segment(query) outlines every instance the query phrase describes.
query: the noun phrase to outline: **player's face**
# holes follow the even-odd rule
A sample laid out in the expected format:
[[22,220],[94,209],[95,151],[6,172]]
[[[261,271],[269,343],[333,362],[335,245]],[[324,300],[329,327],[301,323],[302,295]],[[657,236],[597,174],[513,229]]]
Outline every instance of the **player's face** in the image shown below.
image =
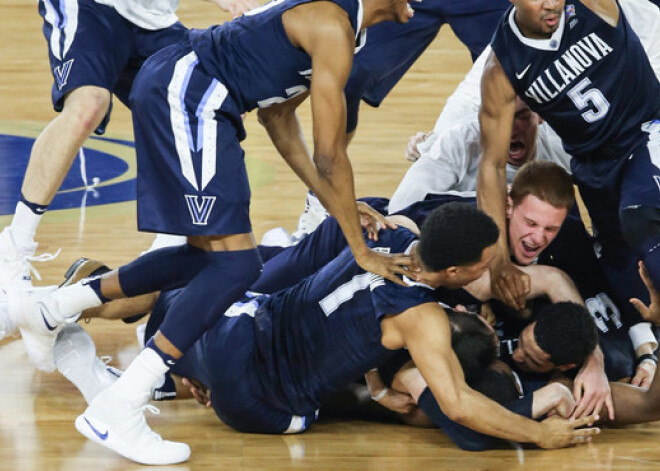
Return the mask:
[[565,208],[557,208],[548,203],[541,200],[535,196],[530,194],[525,197],[519,205],[513,207],[510,198],[507,210],[508,222],[509,248],[517,263],[527,265],[532,264],[538,256],[552,241],[556,236],[568,212]]
[[551,371],[555,368],[555,364],[550,359],[550,355],[539,347],[535,339],[533,329],[536,324],[535,322],[525,327],[519,337],[518,347],[513,352],[512,357],[517,367],[523,371],[538,373],[546,373]]
[[460,288],[480,278],[488,270],[491,263],[495,256],[496,250],[495,245],[493,245],[483,249],[481,258],[478,262],[468,265],[464,265],[456,267],[455,275],[450,278],[449,283],[444,283],[449,288]]
[[565,0],[510,0],[516,6],[515,20],[523,35],[533,39],[541,39],[550,37],[557,28],[564,8]]
[[511,165],[518,167],[533,159],[536,153],[536,147],[539,118],[520,98],[517,98],[514,119],[510,141],[510,145],[508,161]]

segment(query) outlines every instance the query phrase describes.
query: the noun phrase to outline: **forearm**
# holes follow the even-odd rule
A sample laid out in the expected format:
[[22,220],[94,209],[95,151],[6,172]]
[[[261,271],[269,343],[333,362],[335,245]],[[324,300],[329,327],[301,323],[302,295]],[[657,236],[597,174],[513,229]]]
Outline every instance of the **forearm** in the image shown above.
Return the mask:
[[549,298],[552,303],[563,302],[567,301],[579,304],[584,306],[584,302],[574,283],[566,273],[556,268],[542,265],[529,265],[531,266],[519,267],[521,270],[530,275],[533,282],[530,293],[528,297],[532,298],[545,295]]
[[264,126],[272,142],[280,155],[309,188],[312,183],[307,176],[313,172],[314,167],[310,153],[305,143],[301,127],[293,106],[282,109],[276,109],[274,106],[273,109],[268,108],[259,110],[258,114],[260,123]]
[[[422,394],[417,402],[420,408],[433,422],[433,423],[443,430],[452,440],[456,445],[463,449],[473,451],[479,451],[492,448],[498,444],[497,440],[493,437],[474,431],[451,420],[442,411],[428,388]],[[532,396],[528,396],[503,405],[508,409],[523,416],[531,418],[532,414]]]
[[354,179],[352,167],[344,148],[335,150],[335,155],[321,154],[315,154],[316,172],[318,179],[314,179],[312,189],[328,211],[336,218],[349,245],[357,259],[361,253],[368,250],[364,240],[355,199]]
[[433,422],[440,429],[459,447],[464,450],[475,451],[481,451],[495,446],[496,440],[492,437],[479,433],[450,420],[443,412],[438,405],[428,387],[420,396],[418,404],[420,408]]
[[460,415],[451,418],[456,422],[468,428],[489,436],[524,443],[539,443],[542,435],[542,425],[532,420],[511,412],[495,402],[476,392],[468,389],[460,398]]
[[506,221],[506,162],[482,161],[479,168],[477,183],[477,199],[478,207],[490,216],[498,226],[500,232],[497,244],[497,250],[498,258],[508,258],[508,247]]
[[314,193],[328,211],[336,218],[353,253],[357,256],[362,252],[368,250],[364,241],[356,204],[352,168],[346,152],[345,146],[337,145],[329,151],[316,153],[313,160],[305,143],[295,111],[291,108],[280,110],[261,110],[260,119],[279,153],[299,177]]

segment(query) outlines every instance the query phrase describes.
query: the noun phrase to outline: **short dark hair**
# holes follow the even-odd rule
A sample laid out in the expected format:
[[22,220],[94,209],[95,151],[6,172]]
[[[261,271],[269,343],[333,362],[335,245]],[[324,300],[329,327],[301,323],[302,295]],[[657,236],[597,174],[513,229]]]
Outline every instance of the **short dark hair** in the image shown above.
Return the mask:
[[512,183],[509,193],[514,206],[520,205],[526,196],[532,195],[556,208],[570,210],[575,203],[575,193],[571,177],[566,170],[557,164],[548,161],[534,160],[523,165],[517,172]]
[[419,247],[419,253],[421,260],[425,267],[433,271],[438,271],[454,266],[466,265],[478,262],[481,258],[483,250],[496,242],[499,235],[498,227],[490,217],[472,205],[458,202],[450,202],[439,207],[432,211],[422,226]]
[[447,313],[451,327],[451,345],[460,363],[467,381],[479,376],[483,370],[493,363],[497,357],[497,338],[494,331],[490,329],[479,319],[477,314],[461,312],[447,309]]
[[491,367],[485,368],[479,376],[468,382],[468,385],[473,389],[501,404],[513,401],[519,398],[519,392],[516,386],[516,381],[510,368],[494,368],[492,364]]
[[533,330],[534,337],[539,347],[551,356],[551,361],[557,366],[570,364],[581,365],[586,358],[594,351],[598,342],[598,332],[594,320],[585,307],[571,302],[560,302],[544,306],[535,316],[536,323]]

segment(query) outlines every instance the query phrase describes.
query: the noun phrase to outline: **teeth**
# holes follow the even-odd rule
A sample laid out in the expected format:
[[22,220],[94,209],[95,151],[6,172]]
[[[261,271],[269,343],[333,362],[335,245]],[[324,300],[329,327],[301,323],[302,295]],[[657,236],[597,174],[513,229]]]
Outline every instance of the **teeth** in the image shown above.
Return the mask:
[[524,249],[530,252],[532,252],[536,251],[537,247],[532,247],[523,242],[523,245]]

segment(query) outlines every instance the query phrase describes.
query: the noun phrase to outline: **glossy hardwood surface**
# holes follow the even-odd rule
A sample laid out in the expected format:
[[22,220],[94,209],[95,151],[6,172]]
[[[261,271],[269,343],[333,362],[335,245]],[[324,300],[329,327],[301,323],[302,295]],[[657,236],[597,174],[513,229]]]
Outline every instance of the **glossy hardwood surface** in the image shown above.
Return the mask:
[[[242,469],[326,469],[409,470],[430,469],[494,470],[523,469],[550,470],[563,469],[636,470],[660,467],[660,429],[657,423],[619,430],[606,430],[591,445],[557,451],[512,448],[482,453],[466,453],[454,447],[440,431],[358,421],[321,421],[305,434],[294,436],[271,436],[240,434],[221,424],[214,414],[191,401],[160,403],[161,415],[147,418],[154,429],[170,439],[186,441],[193,449],[191,461],[168,470]],[[84,400],[61,375],[36,372],[29,364],[20,340],[8,339],[0,343],[0,470],[129,470],[142,468],[84,439],[74,429],[73,420],[84,408]],[[409,164],[402,158],[407,139],[414,131],[431,129],[444,100],[469,68],[468,53],[455,39],[447,27],[378,111],[364,106],[358,134],[350,149],[358,196],[375,195],[390,196]],[[47,54],[35,1],[0,0],[0,132],[34,137],[54,116],[50,102],[51,77],[47,65]],[[48,212],[38,233],[39,252],[63,249],[59,257],[52,262],[37,265],[46,284],[58,283],[70,262],[81,255],[102,260],[113,267],[126,262],[150,245],[151,236],[135,232],[135,203]],[[252,216],[257,239],[269,229],[279,225],[293,231],[303,204],[304,188],[277,155],[253,115],[246,122],[249,137],[245,142],[253,189]],[[96,321],[86,325],[96,341],[99,354],[114,356],[113,365],[126,367],[137,351],[134,328],[117,323]],[[227,18],[210,4],[192,0],[182,1],[181,18],[188,26],[201,27]],[[117,103],[107,136],[132,140],[129,113]],[[8,159],[28,157],[0,155],[0,179]],[[308,106],[303,106],[302,120],[307,131],[310,127]],[[10,217],[1,217],[0,225],[8,224]],[[95,148],[104,145],[90,141],[87,146]],[[129,151],[126,160],[135,162]]]

